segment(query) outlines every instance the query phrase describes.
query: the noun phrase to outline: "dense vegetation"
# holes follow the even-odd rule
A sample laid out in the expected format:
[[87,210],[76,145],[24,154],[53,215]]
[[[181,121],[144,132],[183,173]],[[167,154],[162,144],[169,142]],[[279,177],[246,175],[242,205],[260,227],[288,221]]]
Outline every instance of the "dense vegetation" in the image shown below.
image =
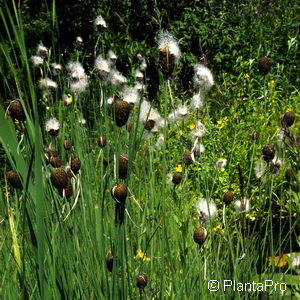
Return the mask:
[[[227,299],[300,297],[300,218],[300,136],[299,43],[300,5],[295,1],[157,1],[45,1],[29,1],[1,1],[0,16],[0,155],[1,169],[0,218],[1,298],[6,299],[211,299]],[[276,290],[274,286],[260,290],[253,285],[237,291],[234,287],[223,288],[224,280],[234,280],[238,283],[263,283],[267,280],[284,285],[284,290]],[[221,286],[217,292],[209,291],[210,280],[218,280]]]

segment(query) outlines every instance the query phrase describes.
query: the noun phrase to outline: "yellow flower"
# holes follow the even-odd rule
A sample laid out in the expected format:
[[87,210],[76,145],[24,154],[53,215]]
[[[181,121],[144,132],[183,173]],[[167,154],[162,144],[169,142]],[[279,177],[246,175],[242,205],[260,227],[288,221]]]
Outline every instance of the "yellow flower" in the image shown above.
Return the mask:
[[287,110],[287,112],[292,111],[294,110],[291,108],[287,108],[286,112]]
[[196,127],[194,123],[193,123],[189,125],[189,129],[192,130],[196,128],[194,127]]
[[246,214],[246,218],[250,219],[251,221],[255,221],[256,219],[256,215],[254,214]]
[[217,123],[214,127],[218,129],[221,129],[226,127],[228,119],[229,118],[225,117],[217,121]]
[[182,164],[178,164],[175,169],[175,172],[180,173],[182,173],[183,169]]
[[216,226],[213,228],[213,231],[219,231],[217,232],[223,233],[224,231],[220,224]]
[[181,129],[179,132],[180,137],[181,136],[185,135],[184,134],[184,133]]
[[136,252],[136,256],[134,256],[134,259],[141,259],[145,261],[149,261],[152,259],[149,257],[147,257],[145,253],[140,249],[139,248]]
[[244,78],[250,78],[250,75],[247,73],[245,73],[244,76]]

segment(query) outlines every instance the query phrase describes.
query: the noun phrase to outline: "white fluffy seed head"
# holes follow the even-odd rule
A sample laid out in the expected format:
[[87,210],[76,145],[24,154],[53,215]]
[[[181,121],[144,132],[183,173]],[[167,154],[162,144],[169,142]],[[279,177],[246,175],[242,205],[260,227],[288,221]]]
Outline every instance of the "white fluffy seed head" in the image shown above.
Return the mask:
[[188,114],[188,108],[186,104],[179,104],[177,108],[168,115],[168,120],[171,122],[178,121],[176,120],[184,119]]
[[243,197],[242,199],[236,201],[235,204],[235,208],[237,213],[239,214],[244,213],[248,213],[250,210],[250,202],[247,198]]
[[72,82],[70,84],[70,88],[73,93],[81,93],[85,91],[89,83],[88,80],[88,78],[83,78],[78,81]]
[[118,70],[115,69],[110,72],[110,78],[109,78],[112,85],[117,86],[121,85],[127,82],[127,81],[126,77],[121,74]]
[[193,80],[195,87],[200,89],[204,91],[208,91],[214,85],[214,81],[213,76],[211,72],[208,68],[201,64],[198,64],[194,65],[194,73]]
[[123,95],[123,100],[130,104],[135,105],[138,103],[140,98],[138,90],[134,87],[128,87],[128,86],[124,88],[122,93]]
[[43,58],[45,58],[48,54],[49,53],[48,48],[47,48],[41,43],[40,43],[37,48],[37,56],[39,56]]
[[35,55],[36,56],[31,56],[31,59],[34,66],[39,66],[43,64],[44,63],[44,59],[42,57]]
[[76,81],[78,81],[87,77],[85,73],[85,71],[80,62],[69,62],[66,67],[69,76],[71,80]]
[[56,89],[57,87],[57,83],[52,80],[48,78],[44,78],[40,80],[40,86],[43,88],[49,90],[47,91],[52,91]]
[[173,35],[167,31],[163,31],[158,34],[158,46],[159,50],[164,52],[168,52],[173,55],[174,55],[176,63],[177,62],[178,62],[181,56],[181,52],[177,41]]
[[199,215],[201,221],[205,223],[209,222],[210,221],[215,217],[217,216],[218,212],[216,204],[212,200],[204,198],[199,198],[196,204],[195,203],[195,207]]
[[98,15],[94,21],[94,25],[97,27],[102,26],[100,27],[107,28],[107,26],[106,22],[102,16],[100,15]]
[[221,159],[218,159],[215,165],[215,166],[217,169],[221,169],[225,167],[227,164],[227,159],[223,158],[219,158]]
[[59,129],[59,124],[58,120],[54,117],[53,117],[48,120],[47,120],[45,124],[45,128],[46,132],[50,132],[51,130],[54,131],[58,131]]
[[198,120],[195,124],[195,128],[191,131],[191,135],[195,138],[202,138],[207,132],[206,126],[203,123],[199,121]]
[[191,106],[193,110],[198,110],[203,108],[204,104],[204,98],[201,92],[199,92],[195,94],[192,97],[191,102]]
[[117,55],[111,50],[109,50],[108,53],[108,58],[113,61],[116,61],[117,59]]
[[105,59],[100,55],[98,56],[97,57],[95,61],[95,69],[99,71],[100,72],[110,73],[111,69],[111,65],[109,61]]

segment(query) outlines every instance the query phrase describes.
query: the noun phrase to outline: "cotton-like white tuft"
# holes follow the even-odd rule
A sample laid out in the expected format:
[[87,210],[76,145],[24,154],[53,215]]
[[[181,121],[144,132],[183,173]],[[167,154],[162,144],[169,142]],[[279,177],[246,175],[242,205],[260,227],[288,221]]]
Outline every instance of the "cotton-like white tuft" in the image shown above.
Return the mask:
[[207,222],[211,221],[213,218],[217,216],[218,212],[216,204],[212,200],[204,198],[199,198],[198,201],[195,206],[196,209],[202,222],[206,223]]
[[211,72],[208,68],[201,64],[198,64],[194,65],[194,75],[193,80],[195,87],[201,89],[199,90],[208,91],[214,85],[214,81],[213,76]]
[[164,32],[160,32],[158,36],[158,47],[160,51],[166,51],[173,55],[174,55],[176,63],[177,62],[178,62],[181,56],[181,52],[177,41],[173,35],[167,31],[162,31]]

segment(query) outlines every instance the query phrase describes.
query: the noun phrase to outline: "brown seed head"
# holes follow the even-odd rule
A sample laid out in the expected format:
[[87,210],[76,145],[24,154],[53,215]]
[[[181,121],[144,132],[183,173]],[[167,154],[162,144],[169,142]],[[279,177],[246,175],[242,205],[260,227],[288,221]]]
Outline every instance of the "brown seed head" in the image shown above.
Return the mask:
[[258,65],[259,71],[261,75],[265,75],[268,74],[271,68],[271,64],[270,60],[266,57],[263,57],[259,60]]
[[98,145],[102,148],[104,148],[106,145],[106,138],[104,136],[100,136],[97,141]]
[[151,131],[154,127],[155,125],[155,121],[153,120],[149,120],[151,119],[147,120],[144,127],[147,131]]
[[223,196],[223,202],[226,204],[230,204],[233,200],[233,196],[234,198],[233,192],[229,191],[227,192],[225,192]]
[[202,245],[205,241],[207,237],[208,234],[206,228],[202,227],[197,228],[194,232],[194,240],[197,244]]
[[19,173],[14,170],[10,170],[5,173],[6,178],[9,184],[13,187],[19,189],[23,188],[22,187],[21,177],[20,177]]
[[66,139],[64,142],[64,146],[65,150],[70,150],[72,147],[72,141],[70,139]]
[[76,174],[77,174],[81,167],[81,161],[79,157],[75,157],[71,158],[71,164],[70,162],[71,170]]
[[59,157],[51,156],[50,160],[50,164],[55,168],[57,168],[61,167],[62,164],[60,159]]
[[191,164],[195,161],[194,154],[193,152],[187,151],[188,152],[184,152],[183,157],[183,161],[186,165],[190,165]]
[[171,76],[174,70],[175,66],[175,56],[169,52],[169,47],[163,47],[161,48],[160,49],[159,62],[160,68],[163,74],[167,76]]
[[58,153],[56,149],[47,149],[45,153],[44,154],[44,159],[47,165],[51,162],[51,158],[54,157],[58,157]]
[[267,145],[263,147],[262,151],[263,155],[263,159],[267,162],[271,162],[273,159],[275,155],[275,150],[273,145],[269,144],[267,144]]
[[68,177],[64,169],[60,168],[56,168],[51,171],[50,179],[53,186],[58,189],[62,189],[66,187],[68,184]]
[[115,122],[118,127],[122,127],[123,126],[127,123],[131,109],[131,107],[126,101],[120,100],[116,100],[115,102],[114,100],[115,116]]
[[292,126],[295,120],[295,113],[290,111],[288,112],[286,112],[283,117],[281,121],[282,126],[285,128]]
[[71,180],[68,180],[68,183],[66,187],[62,189],[59,189],[58,191],[61,197],[66,197],[67,199],[71,197],[73,193],[73,189],[72,185]]
[[138,288],[143,289],[147,286],[148,282],[148,277],[145,273],[141,273],[137,275],[136,280],[136,284]]
[[20,100],[12,100],[9,105],[9,110],[8,108],[11,117],[14,119],[21,121],[24,121],[26,118],[26,116],[24,112],[23,107]]
[[125,202],[127,195],[127,187],[126,185],[117,183],[112,187],[111,192],[112,197],[118,202],[121,203],[125,203]]
[[178,172],[177,172],[173,174],[172,178],[172,182],[177,185],[178,184],[181,182],[182,178],[182,173]]

